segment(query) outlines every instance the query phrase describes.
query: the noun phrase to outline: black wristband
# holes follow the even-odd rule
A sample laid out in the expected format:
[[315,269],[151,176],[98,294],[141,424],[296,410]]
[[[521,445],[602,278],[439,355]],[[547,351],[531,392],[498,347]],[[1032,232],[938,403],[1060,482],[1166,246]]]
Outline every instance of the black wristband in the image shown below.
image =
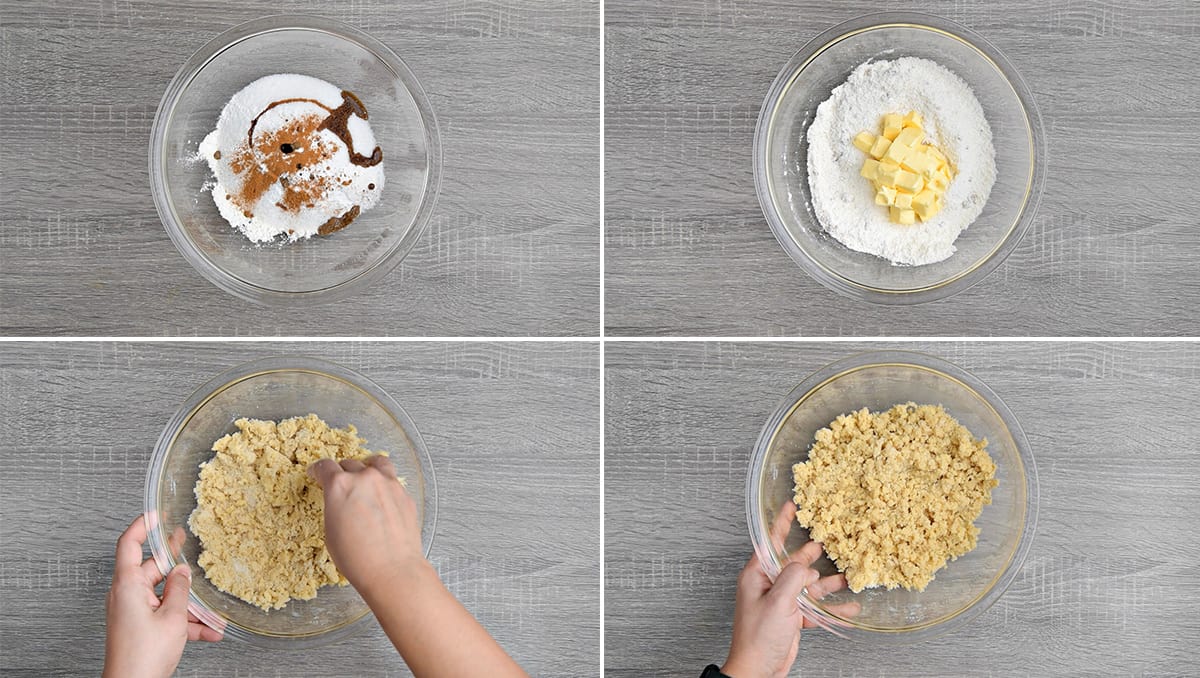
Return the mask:
[[730,677],[722,673],[717,665],[711,664],[706,667],[701,675],[701,678],[730,678]]

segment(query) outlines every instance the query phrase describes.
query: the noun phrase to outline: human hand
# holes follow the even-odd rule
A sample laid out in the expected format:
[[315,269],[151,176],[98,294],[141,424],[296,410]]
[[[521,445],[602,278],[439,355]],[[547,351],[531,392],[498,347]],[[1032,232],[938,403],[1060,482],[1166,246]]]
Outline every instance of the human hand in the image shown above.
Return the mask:
[[324,520],[326,545],[338,569],[363,596],[378,584],[415,575],[430,567],[423,555],[416,505],[401,483],[391,462],[385,456],[373,456],[363,461],[323,459],[313,463],[307,471],[324,490]]
[[[739,574],[735,608],[733,635],[729,654],[721,672],[733,678],[783,677],[788,674],[797,656],[801,629],[816,627],[815,623],[802,614],[796,600],[805,590],[810,598],[819,599],[828,594],[846,587],[846,580],[841,573],[822,577],[810,566],[823,554],[820,542],[809,542],[791,554],[789,560],[773,584],[761,567],[756,553]],[[795,516],[795,505],[789,502],[780,512],[772,526],[771,537],[780,549]],[[829,607],[832,612],[851,617],[859,612],[859,605],[853,602]]]
[[[164,578],[153,558],[142,560],[142,546],[147,537],[146,519],[139,515],[118,539],[112,585],[107,598],[105,667],[103,673],[104,678],[165,678],[175,671],[187,640],[219,641],[223,634],[204,625],[187,611],[191,574],[186,563],[176,566],[166,578],[161,599],[155,592],[155,588]],[[183,528],[178,528],[168,539],[169,548],[178,555],[184,539]]]

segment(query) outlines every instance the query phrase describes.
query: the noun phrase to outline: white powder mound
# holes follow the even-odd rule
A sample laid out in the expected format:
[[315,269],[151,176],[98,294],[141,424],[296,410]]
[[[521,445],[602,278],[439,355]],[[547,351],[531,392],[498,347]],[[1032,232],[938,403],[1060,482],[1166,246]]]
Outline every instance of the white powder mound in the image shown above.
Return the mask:
[[[901,265],[923,265],[942,261],[955,253],[954,240],[981,214],[995,180],[996,170],[991,131],[981,106],[967,83],[946,68],[927,59],[907,57],[894,60],[862,63],[819,107],[806,135],[809,143],[807,168],[814,209],[825,231],[850,249],[875,255]],[[882,116],[892,112],[904,114],[912,109],[923,114],[927,138],[947,155],[958,172],[943,198],[944,209],[928,222],[905,226],[891,222],[887,208],[875,204],[871,183],[859,175],[866,155],[851,144],[854,136],[865,129],[877,135]]]
[[[290,241],[309,238],[332,219],[339,219],[358,206],[355,216],[375,206],[384,186],[383,162],[365,168],[351,163],[351,152],[370,157],[377,145],[368,121],[356,115],[349,115],[347,126],[353,146],[352,150],[330,129],[317,129],[308,141],[330,152],[328,157],[298,167],[289,162],[285,173],[279,169],[284,161],[296,159],[306,150],[300,143],[291,155],[283,156],[278,143],[267,154],[255,149],[248,139],[252,122],[256,144],[265,139],[292,141],[287,130],[302,121],[326,117],[344,103],[343,90],[327,81],[299,74],[278,74],[259,78],[236,93],[222,110],[215,130],[208,134],[199,147],[199,153],[207,162],[216,180],[211,192],[221,216],[249,239],[260,244],[284,236]],[[241,205],[238,197],[254,172],[237,161],[251,159],[260,176],[272,179],[271,185],[259,196]],[[285,191],[311,186],[327,186],[312,201],[298,200],[299,204],[285,205]]]

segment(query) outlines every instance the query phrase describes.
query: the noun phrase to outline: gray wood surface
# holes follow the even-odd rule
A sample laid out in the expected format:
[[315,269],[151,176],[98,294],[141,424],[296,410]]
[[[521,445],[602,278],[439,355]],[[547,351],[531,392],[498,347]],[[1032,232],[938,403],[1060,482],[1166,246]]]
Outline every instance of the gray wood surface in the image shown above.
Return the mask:
[[[1186,0],[1108,2],[1049,0],[923,0],[819,2],[698,0],[667,3],[611,0],[605,4],[605,141],[606,324],[610,335],[867,336],[1101,336],[1196,335],[1200,330],[1200,276],[1195,265],[1200,239],[1193,180],[1181,171],[1200,151],[1200,137],[1193,133],[1200,104],[1200,5]],[[758,112],[771,82],[795,51],[825,29],[861,14],[900,9],[937,13],[979,32],[1007,55],[1032,89],[1043,118],[1049,157],[1043,202],[1032,228],[1006,263],[977,286],[954,298],[914,308],[887,308],[841,298],[807,276],[777,245],[756,201],[750,148]]]
[[[119,0],[84,2],[29,1],[0,3],[0,334],[99,336],[315,336],[458,336],[597,335],[599,331],[600,12],[598,0],[568,0],[547,4],[536,0],[391,2],[367,0],[331,4],[317,0],[247,0],[195,3]],[[403,264],[380,282],[344,303],[317,307],[301,325],[292,310],[264,310],[227,295],[198,275],[176,251],[156,215],[150,194],[147,155],[151,123],[164,89],[182,63],[209,39],[238,23],[265,15],[295,12],[331,16],[368,32],[399,53],[421,80],[438,118],[443,142],[444,174],[440,199],[430,226]]]
[[957,363],[983,379],[1012,409],[1032,444],[1039,474],[1041,507],[1035,540],[1024,567],[1002,599],[961,631],[915,646],[875,647],[843,640],[822,631],[805,632],[793,676],[897,676],[1194,675],[1200,663],[1200,570],[1200,483],[1195,406],[1200,400],[1200,345],[1133,343],[945,343],[665,344],[608,342],[606,349],[605,558],[606,673],[613,676],[696,675],[708,661],[722,662],[728,649],[736,576],[752,550],[745,519],[744,482],[752,446],[768,414],[807,374],[832,361],[865,350],[889,347],[923,351]]
[[[110,581],[115,538],[142,508],[144,479],[154,442],[177,405],[197,387],[221,371],[251,358],[294,351],[323,357],[365,374],[397,399],[417,423],[431,453],[441,499],[431,559],[450,589],[533,676],[597,675],[600,658],[599,553],[600,391],[598,347],[583,343],[486,343],[320,344],[0,343],[0,574],[0,676],[99,676],[104,644],[104,600]],[[236,641],[188,645],[177,675],[219,678],[239,676],[388,676],[410,675],[376,623],[361,634],[336,644],[303,652],[264,651]]]

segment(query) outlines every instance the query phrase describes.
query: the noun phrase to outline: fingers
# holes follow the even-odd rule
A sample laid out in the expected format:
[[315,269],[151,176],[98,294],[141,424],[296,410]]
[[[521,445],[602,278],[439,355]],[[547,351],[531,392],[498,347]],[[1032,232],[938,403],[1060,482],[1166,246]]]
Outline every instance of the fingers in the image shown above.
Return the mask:
[[[140,568],[144,576],[151,586],[156,586],[163,580],[164,576],[158,566],[154,558],[148,558],[141,563]],[[172,555],[177,559],[180,557],[181,549],[186,537],[185,532],[181,526],[176,528],[172,534],[168,537],[168,547]]]
[[212,628],[198,621],[189,620],[187,627],[188,631],[188,641],[217,642],[223,638],[223,633]]
[[190,568],[184,564],[179,564],[167,576],[163,591],[162,602],[158,612],[163,614],[184,616],[187,612],[189,592],[191,583],[191,577]]
[[159,568],[155,559],[152,557],[143,561],[139,566],[142,573],[148,583],[152,587],[156,586],[162,581],[164,577]]
[[377,470],[386,476],[393,477],[397,477],[397,472],[394,466],[388,457],[381,455],[377,455],[369,457],[365,461],[366,465],[371,467]]
[[791,529],[796,513],[796,505],[790,500],[784,503],[773,520],[769,532],[770,538],[777,551],[782,552],[785,550],[785,544],[787,536]]
[[168,546],[172,556],[178,559],[180,555],[182,547],[186,539],[186,535],[182,526],[178,526],[168,538]]
[[799,564],[805,567],[809,567],[823,555],[823,546],[820,542],[810,541],[805,544],[799,549],[789,555],[789,562]]
[[360,461],[356,459],[345,459],[340,461],[340,465],[346,472],[357,473],[366,469],[366,466]]
[[820,578],[815,582],[807,587],[807,593],[809,597],[818,600],[829,594],[847,588],[847,583],[844,574],[838,573],[836,574]]
[[785,567],[775,582],[768,595],[774,599],[780,605],[795,606],[795,600],[804,590],[808,586],[816,582],[819,576],[817,572],[808,567],[795,563],[791,563]]
[[848,619],[858,615],[861,611],[861,604],[854,601],[827,606],[825,609],[829,612],[841,618]]
[[323,488],[327,487],[334,477],[344,472],[342,467],[335,461],[331,459],[322,459],[315,462],[309,466],[307,472]]
[[770,588],[770,581],[763,569],[756,553],[752,553],[751,557],[739,574],[737,582],[739,596],[749,596],[753,598],[757,598]]
[[125,569],[140,567],[143,560],[142,555],[143,551],[142,546],[147,537],[147,530],[145,521],[142,515],[138,515],[121,535],[117,542],[115,558],[115,571]]

